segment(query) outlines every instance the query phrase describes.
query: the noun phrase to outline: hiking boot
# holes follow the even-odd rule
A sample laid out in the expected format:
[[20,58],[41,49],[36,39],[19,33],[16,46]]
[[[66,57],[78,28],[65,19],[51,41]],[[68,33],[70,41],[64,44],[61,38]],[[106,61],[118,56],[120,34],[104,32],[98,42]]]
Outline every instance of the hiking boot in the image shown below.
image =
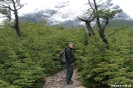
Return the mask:
[[74,81],[70,79],[70,82],[72,82]]
[[73,84],[73,82],[69,82],[71,81],[67,82],[67,84]]

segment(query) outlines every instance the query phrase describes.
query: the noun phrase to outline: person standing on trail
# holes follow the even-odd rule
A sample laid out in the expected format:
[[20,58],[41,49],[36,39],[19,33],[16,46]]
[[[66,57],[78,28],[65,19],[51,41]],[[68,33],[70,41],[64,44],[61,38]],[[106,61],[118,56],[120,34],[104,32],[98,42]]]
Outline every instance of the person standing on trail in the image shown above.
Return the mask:
[[66,65],[66,80],[67,84],[72,84],[73,82],[71,79],[73,74],[74,64],[74,55],[72,50],[73,48],[73,44],[70,42],[68,45],[68,49],[67,47],[65,51]]

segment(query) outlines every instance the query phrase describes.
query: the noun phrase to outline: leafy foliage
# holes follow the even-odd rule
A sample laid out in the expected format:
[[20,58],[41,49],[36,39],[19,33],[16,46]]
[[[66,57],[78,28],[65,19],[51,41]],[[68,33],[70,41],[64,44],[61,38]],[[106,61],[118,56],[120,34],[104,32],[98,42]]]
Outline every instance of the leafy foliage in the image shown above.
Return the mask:
[[[84,56],[80,56],[80,61],[78,61],[83,63],[77,66],[79,66],[79,72],[80,70],[84,81],[83,84],[84,85],[88,88],[94,87],[99,88],[108,88],[112,86],[110,85],[123,85],[125,84],[129,85],[133,83],[132,79],[132,75],[131,75],[133,71],[131,66],[133,66],[133,64],[129,63],[130,60],[131,62],[133,58],[132,55],[132,39],[133,39],[131,35],[132,35],[132,29],[121,29],[121,26],[118,32],[114,35],[112,35],[109,39],[110,43],[109,43],[111,47],[110,48],[109,50],[104,48],[105,46],[98,38],[97,36],[91,37],[93,38],[88,39],[89,43],[86,47],[84,51],[86,51]],[[106,32],[107,33],[113,31],[113,29],[109,28],[108,28]],[[117,36],[118,35],[120,36]]]
[[0,13],[4,15],[8,14],[6,9],[2,8],[0,9]]
[[85,32],[83,28],[71,27],[73,28],[65,28],[61,26],[57,25],[58,26],[46,26],[44,21],[40,21],[42,22],[35,24],[30,22],[24,23],[21,22],[20,24],[22,31],[22,39],[20,40],[12,29],[8,27],[6,23],[4,24],[3,28],[0,28],[1,33],[0,34],[0,75],[0,87],[4,88],[41,88],[43,85],[45,81],[45,77],[52,74],[56,73],[61,70],[59,58],[59,52],[65,48],[67,47],[68,42],[73,42],[74,44],[74,50],[76,61],[76,66],[80,72],[81,77],[82,75],[83,81],[83,85],[84,85],[89,88],[91,87],[102,88],[108,88],[112,85],[123,84],[132,84],[133,75],[132,63],[133,59],[132,54],[133,44],[132,29],[128,27],[124,26],[118,27],[108,27],[105,31],[107,35],[111,33],[116,30],[118,30],[118,32],[108,38],[109,39],[110,49],[106,49],[104,44],[97,35],[89,37]]
[[107,18],[112,18],[118,13],[123,11],[121,10],[114,10],[106,9],[108,10],[104,9],[99,9],[101,10],[97,10],[92,13],[96,16],[94,17],[104,18],[102,19]]

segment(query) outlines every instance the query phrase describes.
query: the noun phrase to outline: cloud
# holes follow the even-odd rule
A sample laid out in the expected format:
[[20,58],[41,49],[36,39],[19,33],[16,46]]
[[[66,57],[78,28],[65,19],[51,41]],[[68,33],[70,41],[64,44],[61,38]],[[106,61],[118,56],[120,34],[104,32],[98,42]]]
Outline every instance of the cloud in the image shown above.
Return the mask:
[[[22,3],[27,3],[19,12],[20,15],[27,13],[30,13],[35,11],[36,10],[42,10],[42,9],[54,7],[57,3],[67,1],[71,2],[69,3],[72,9],[75,8],[79,8],[77,7],[83,8],[81,6],[86,3],[88,3],[88,0],[21,0]],[[132,4],[133,4],[133,0],[112,0],[113,2],[114,3],[119,5],[123,10],[125,12],[133,18],[133,14],[131,10]]]

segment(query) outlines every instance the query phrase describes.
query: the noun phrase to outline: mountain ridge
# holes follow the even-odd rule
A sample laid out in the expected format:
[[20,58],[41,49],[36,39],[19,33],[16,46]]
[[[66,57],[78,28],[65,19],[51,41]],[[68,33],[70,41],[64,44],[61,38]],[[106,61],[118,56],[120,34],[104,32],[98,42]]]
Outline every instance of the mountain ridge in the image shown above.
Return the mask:
[[[48,26],[49,25],[56,25],[61,24],[62,26],[69,27],[80,25],[84,25],[84,22],[81,22],[81,21],[77,19],[77,16],[85,17],[86,16],[85,13],[86,13],[89,6],[87,3],[84,3],[82,6],[81,4],[82,8],[75,8],[70,4],[70,0],[69,0],[59,3],[52,8],[48,8],[41,10],[36,11],[32,13],[26,14],[24,14],[24,15],[20,17],[20,21],[21,20],[25,22],[30,21],[36,23],[43,19],[46,20]],[[116,21],[116,19],[119,20],[133,20],[129,15],[124,12],[120,12],[122,13],[118,13],[115,18]],[[120,9],[119,5],[114,5],[112,1],[113,0],[107,0],[106,5],[107,3],[107,6],[112,8],[113,9]],[[104,1],[102,4],[105,3]]]

